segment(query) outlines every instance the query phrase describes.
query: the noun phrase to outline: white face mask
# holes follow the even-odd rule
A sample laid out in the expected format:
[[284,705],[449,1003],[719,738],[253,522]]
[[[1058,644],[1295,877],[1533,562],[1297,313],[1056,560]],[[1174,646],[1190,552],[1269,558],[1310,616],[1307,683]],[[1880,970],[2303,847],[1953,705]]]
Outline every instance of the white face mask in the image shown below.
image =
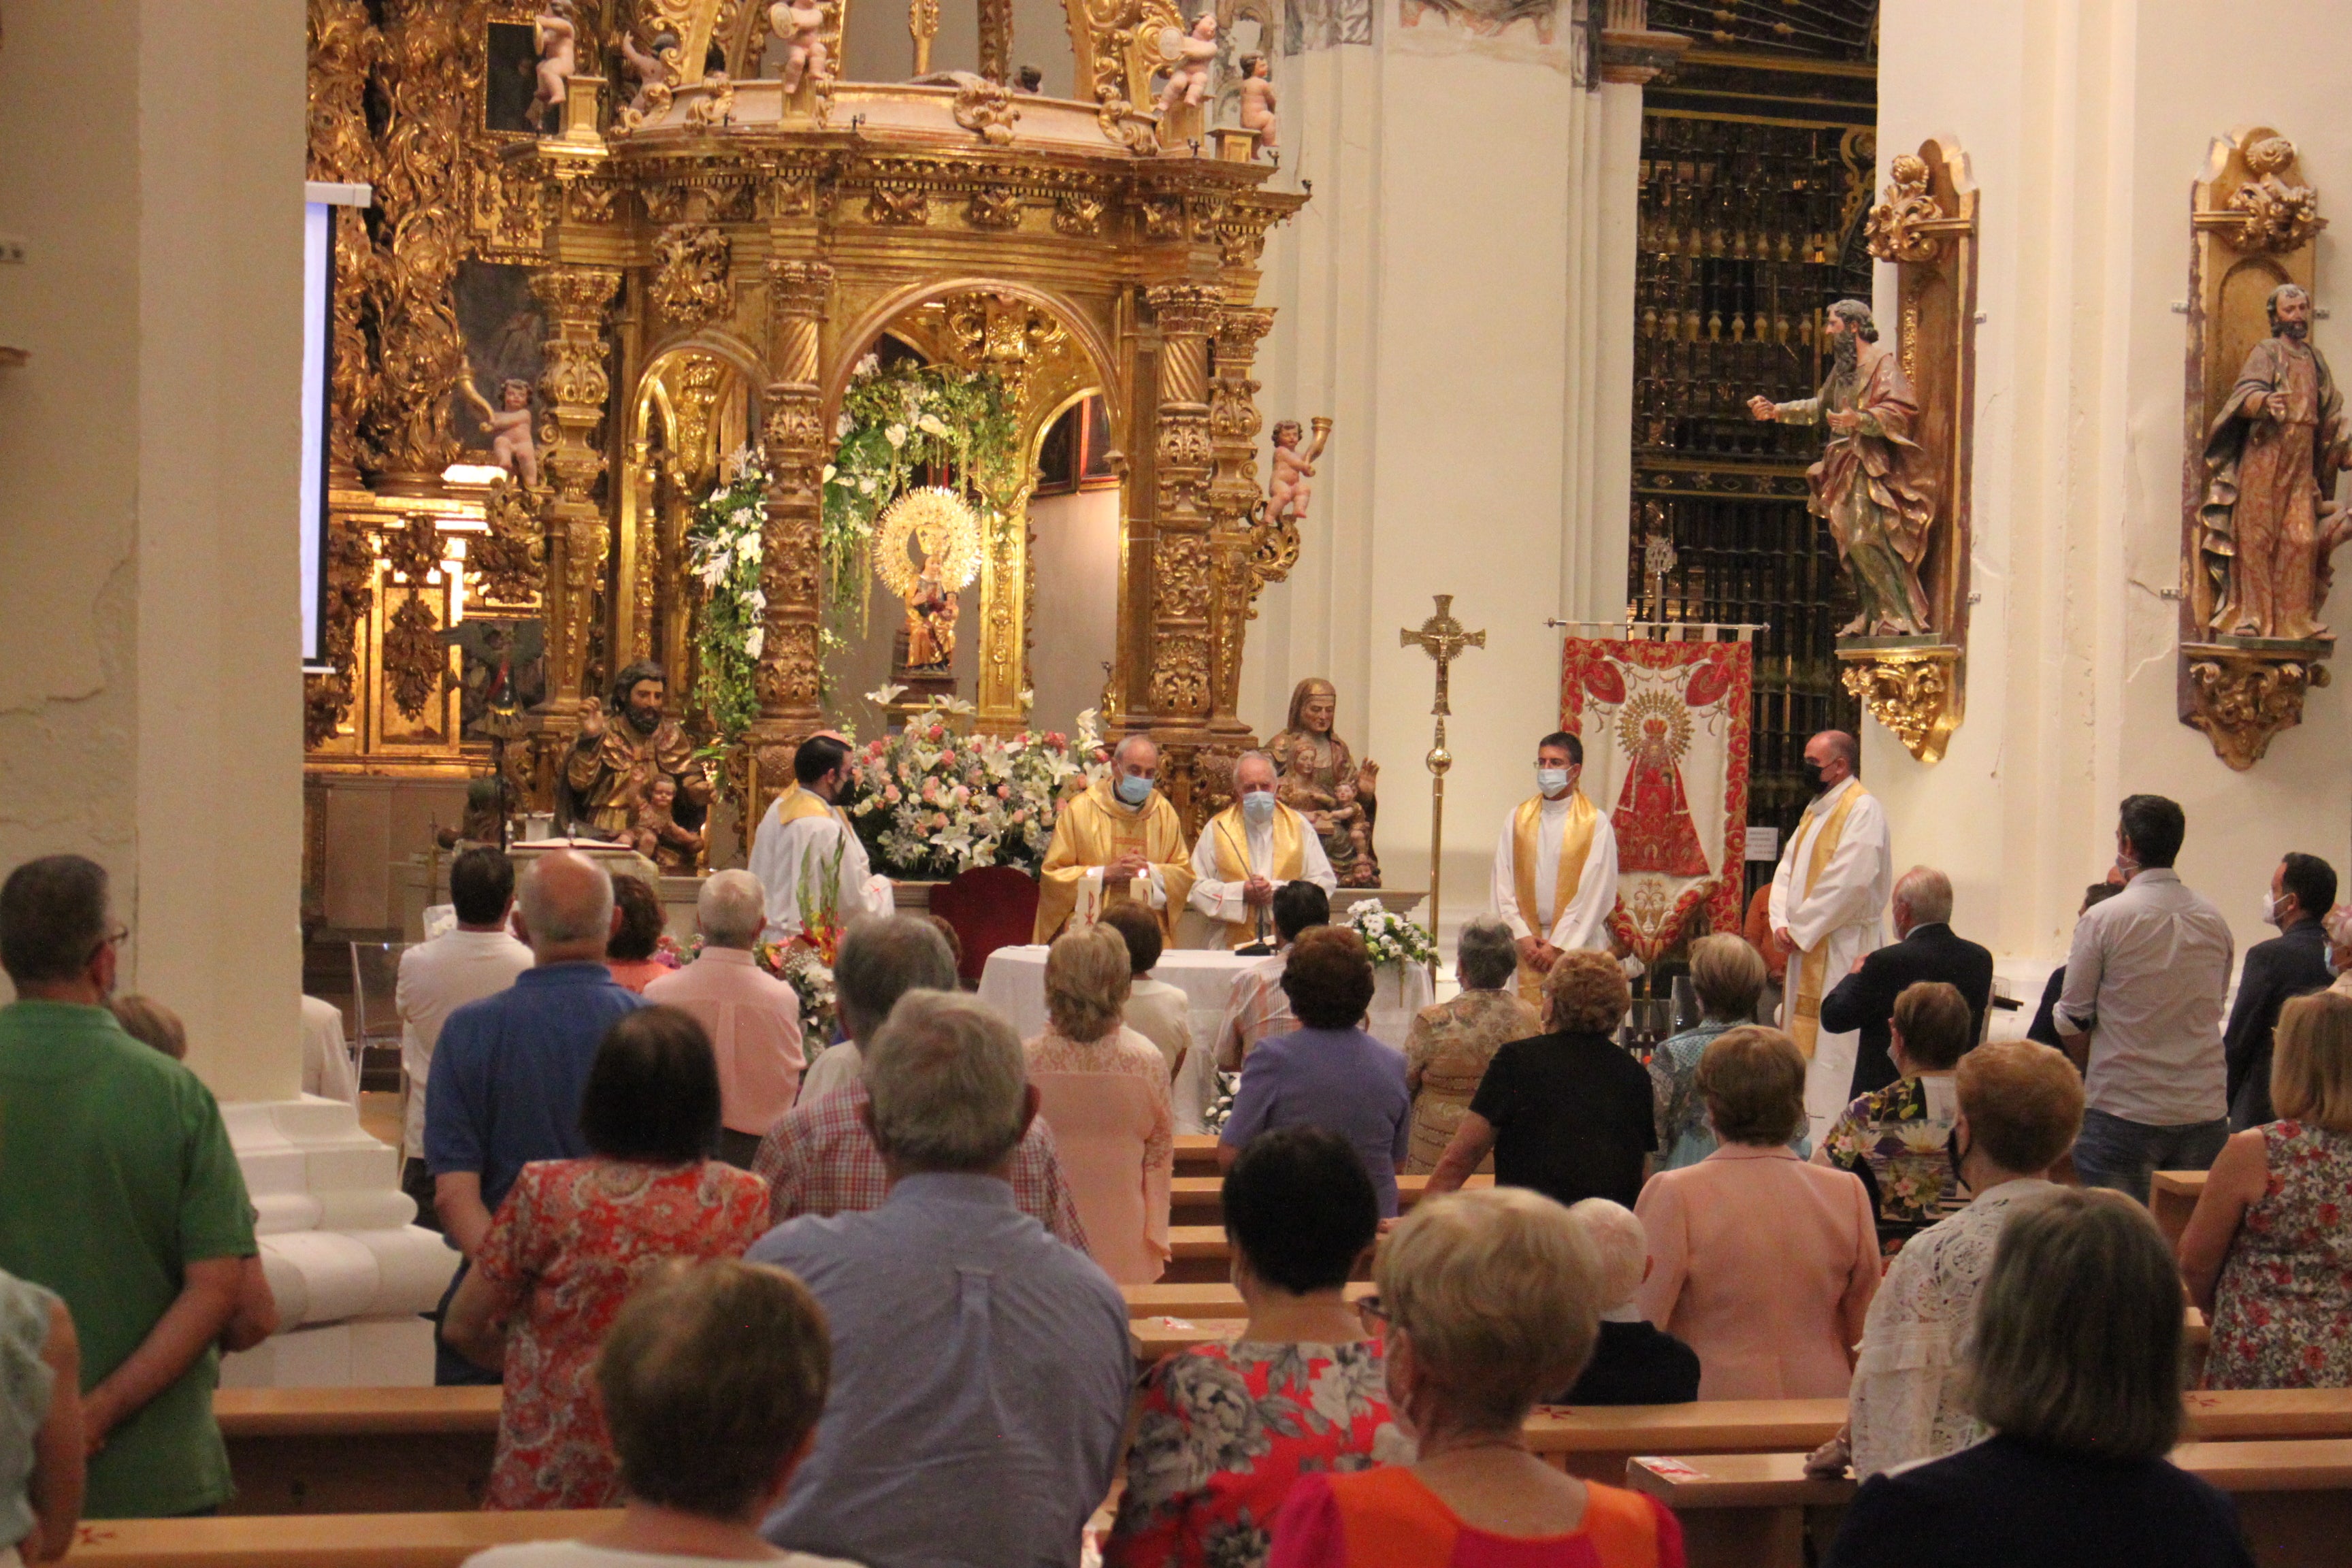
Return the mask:
[[2262,919],[2264,923],[2275,927],[2281,924],[2279,907],[2279,901],[2276,896],[2266,892],[2263,896],[2263,903]]
[[1565,768],[1539,767],[1535,771],[1539,791],[1548,796],[1557,795],[1568,786],[1569,772]]
[[1274,793],[1270,790],[1255,790],[1242,795],[1240,803],[1245,821],[1254,826],[1262,826],[1272,821],[1276,803]]

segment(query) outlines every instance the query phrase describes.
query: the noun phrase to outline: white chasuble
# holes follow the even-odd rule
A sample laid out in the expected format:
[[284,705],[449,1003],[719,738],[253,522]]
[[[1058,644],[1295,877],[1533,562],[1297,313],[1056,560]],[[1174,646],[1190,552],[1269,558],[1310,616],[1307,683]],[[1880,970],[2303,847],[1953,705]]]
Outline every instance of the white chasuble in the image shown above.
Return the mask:
[[1885,944],[1881,921],[1891,891],[1891,845],[1883,805],[1855,780],[1850,778],[1813,800],[1785,846],[1776,871],[1769,901],[1771,924],[1788,929],[1797,952],[1790,960],[1780,1023],[1809,1058],[1806,1100],[1812,1138],[1817,1146],[1847,1102],[1859,1033],[1822,1034],[1818,1027],[1820,1001],[1867,953]]

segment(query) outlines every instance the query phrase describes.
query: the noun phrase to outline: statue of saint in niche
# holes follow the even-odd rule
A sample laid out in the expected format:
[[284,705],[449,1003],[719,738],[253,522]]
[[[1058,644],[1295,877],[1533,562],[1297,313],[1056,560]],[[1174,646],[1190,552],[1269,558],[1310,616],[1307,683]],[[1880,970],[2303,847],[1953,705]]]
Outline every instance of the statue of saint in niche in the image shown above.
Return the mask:
[[2341,395],[2324,358],[2307,340],[2313,306],[2305,290],[2288,283],[2273,291],[2267,301],[2273,336],[2254,345],[2213,424],[2204,453],[2209,484],[2200,511],[2200,556],[2213,590],[2210,629],[2221,636],[2299,640],[2329,636],[2317,618],[2332,577],[2330,556],[2352,533],[2352,521],[2332,498],[2336,471],[2352,465]]
[[1378,764],[1368,758],[1358,765],[1348,744],[1333,733],[1337,693],[1328,680],[1308,677],[1295,687],[1286,728],[1265,746],[1278,770],[1277,798],[1304,816],[1318,835],[1341,888],[1379,888],[1380,865],[1373,846]]
[[1919,574],[1934,515],[1929,455],[1910,437],[1918,405],[1896,355],[1880,346],[1869,305],[1848,299],[1829,307],[1824,331],[1835,355],[1831,374],[1814,397],[1780,404],[1758,395],[1748,407],[1757,421],[1826,426],[1830,433],[1822,458],[1808,470],[1809,510],[1827,521],[1844,572],[1856,591],[1860,612],[1838,635],[1849,637],[1920,636],[1936,630]]

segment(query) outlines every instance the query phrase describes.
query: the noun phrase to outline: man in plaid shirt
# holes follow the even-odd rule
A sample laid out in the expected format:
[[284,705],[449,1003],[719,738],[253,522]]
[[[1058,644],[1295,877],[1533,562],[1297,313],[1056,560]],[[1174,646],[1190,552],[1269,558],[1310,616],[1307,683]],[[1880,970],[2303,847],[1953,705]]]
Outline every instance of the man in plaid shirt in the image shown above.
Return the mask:
[[[778,1225],[802,1215],[880,1208],[888,1184],[885,1166],[867,1123],[868,1095],[862,1079],[853,1075],[846,1087],[802,1100],[772,1126],[761,1143],[752,1169],[771,1184],[771,1220]],[[929,922],[902,915],[859,921],[845,937],[834,970],[841,1019],[851,1038],[830,1048],[858,1056],[908,990],[957,991],[956,967],[943,938]],[[1046,1123],[1034,1117],[1014,1153],[1011,1179],[1016,1205],[1063,1242],[1084,1251],[1087,1238]]]
[[1290,948],[1302,931],[1329,923],[1328,895],[1312,881],[1296,880],[1276,890],[1272,906],[1278,942],[1274,954],[1237,972],[1214,1049],[1215,1065],[1223,1071],[1239,1071],[1251,1049],[1266,1038],[1296,1031],[1299,1026],[1280,984]]

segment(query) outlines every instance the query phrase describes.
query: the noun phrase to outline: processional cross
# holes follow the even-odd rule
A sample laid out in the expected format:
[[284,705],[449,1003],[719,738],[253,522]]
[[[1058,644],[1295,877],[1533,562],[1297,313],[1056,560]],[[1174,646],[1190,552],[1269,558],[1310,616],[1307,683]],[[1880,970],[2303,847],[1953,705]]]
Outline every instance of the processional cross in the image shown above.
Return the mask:
[[1433,815],[1429,927],[1433,940],[1439,929],[1444,777],[1453,761],[1446,748],[1445,721],[1450,713],[1450,667],[1452,660],[1467,648],[1486,647],[1486,631],[1467,632],[1451,612],[1453,595],[1434,595],[1435,613],[1417,630],[1400,628],[1401,647],[1419,647],[1436,662],[1434,700],[1432,711],[1435,718],[1434,742],[1424,761],[1433,776]]

